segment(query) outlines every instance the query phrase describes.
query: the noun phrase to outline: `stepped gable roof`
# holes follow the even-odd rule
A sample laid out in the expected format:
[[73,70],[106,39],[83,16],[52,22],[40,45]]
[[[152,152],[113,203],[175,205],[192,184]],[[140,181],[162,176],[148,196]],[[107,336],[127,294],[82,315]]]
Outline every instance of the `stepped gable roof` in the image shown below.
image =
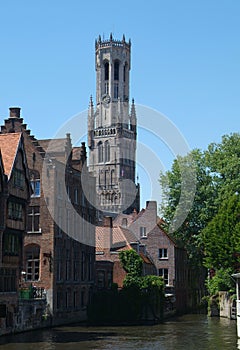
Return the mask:
[[0,134],[0,148],[2,156],[3,163],[4,169],[5,174],[8,176],[8,180],[11,176],[12,171],[15,161],[20,142],[22,133],[8,133],[6,134]]

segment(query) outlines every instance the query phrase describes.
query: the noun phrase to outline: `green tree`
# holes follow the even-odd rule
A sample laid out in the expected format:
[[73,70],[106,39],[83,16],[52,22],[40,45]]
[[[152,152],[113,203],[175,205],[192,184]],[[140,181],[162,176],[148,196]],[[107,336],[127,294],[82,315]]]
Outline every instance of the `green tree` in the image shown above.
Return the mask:
[[222,268],[231,268],[233,273],[236,270],[239,258],[238,255],[240,252],[240,202],[238,194],[233,194],[224,200],[219,209],[218,212],[208,224],[202,232],[202,239],[204,246],[204,251],[205,255],[204,259],[204,263],[206,267],[218,270]]

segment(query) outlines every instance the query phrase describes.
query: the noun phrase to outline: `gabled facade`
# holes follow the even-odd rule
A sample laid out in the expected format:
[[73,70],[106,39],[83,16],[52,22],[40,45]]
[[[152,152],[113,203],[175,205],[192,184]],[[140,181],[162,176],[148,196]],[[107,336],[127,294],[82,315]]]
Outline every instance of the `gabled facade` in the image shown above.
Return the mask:
[[107,288],[111,288],[111,281],[117,284],[119,289],[123,287],[123,283],[126,273],[121,264],[119,256],[119,252],[126,250],[134,249],[140,256],[143,262],[143,276],[148,275],[156,275],[156,270],[152,260],[146,252],[145,245],[138,241],[130,230],[117,226],[112,226],[112,217],[104,217],[104,226],[96,226],[96,285],[98,289]]
[[185,311],[187,307],[188,289],[188,271],[187,254],[185,250],[181,248],[179,248],[172,238],[162,229],[160,224],[161,220],[157,217],[157,203],[154,201],[148,201],[146,204],[146,208],[141,210],[137,215],[136,211],[129,215],[122,214],[115,218],[114,225],[119,222],[135,235],[136,239],[140,241],[146,248],[146,250],[151,257],[157,271],[157,275],[161,276],[164,280],[166,287],[166,295],[172,295],[176,300],[175,305],[179,312]]
[[1,189],[0,200],[1,211],[0,246],[1,250],[0,255],[0,318],[1,332],[6,332],[10,329],[14,329],[17,323],[18,311],[18,300],[19,286],[21,279],[21,273],[23,269],[23,241],[26,229],[27,206],[29,202],[31,192],[26,158],[22,133],[14,133],[10,134],[0,135],[0,149],[1,153],[0,168],[0,185]]
[[86,166],[86,151],[84,143],[81,147],[72,147],[69,133],[65,138],[54,140],[38,140],[32,135],[20,115],[20,107],[10,108],[10,114],[1,127],[1,134],[12,135],[22,132],[26,154],[32,191],[26,219],[27,230],[24,240],[24,246],[22,270],[23,275],[22,288],[33,288],[37,297],[47,300],[46,318],[53,324],[62,323],[86,318],[86,308],[90,299],[94,283],[95,235],[95,225],[96,212],[94,204],[94,199],[90,196],[96,192],[83,188],[81,179],[83,168],[87,177],[87,183],[91,188],[95,188],[95,179],[90,176]]

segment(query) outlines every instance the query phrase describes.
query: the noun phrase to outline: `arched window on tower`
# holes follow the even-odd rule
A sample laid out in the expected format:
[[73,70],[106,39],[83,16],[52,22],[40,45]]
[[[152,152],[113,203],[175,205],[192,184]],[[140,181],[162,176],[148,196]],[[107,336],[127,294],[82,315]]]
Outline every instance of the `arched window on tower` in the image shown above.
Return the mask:
[[109,62],[105,62],[104,67],[104,81],[105,79],[104,88],[104,92],[105,94],[109,94]]
[[103,145],[101,141],[98,143],[98,161],[99,163],[103,162]]
[[114,64],[114,80],[118,81],[119,79],[119,61],[115,61]]
[[108,80],[109,80],[109,63],[107,62],[105,62],[104,67],[104,73],[105,81]]
[[109,162],[110,160],[110,146],[109,141],[105,141],[105,162]]

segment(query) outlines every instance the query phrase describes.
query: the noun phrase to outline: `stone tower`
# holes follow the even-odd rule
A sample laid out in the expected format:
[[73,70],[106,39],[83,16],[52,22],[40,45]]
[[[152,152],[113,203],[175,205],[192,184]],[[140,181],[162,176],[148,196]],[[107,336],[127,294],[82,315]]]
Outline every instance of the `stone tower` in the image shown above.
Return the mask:
[[139,185],[135,183],[135,171],[136,141],[137,131],[135,106],[133,101],[129,110],[129,79],[131,52],[131,42],[126,42],[124,35],[121,41],[113,39],[112,34],[108,40],[102,40],[100,36],[95,43],[95,49],[96,89],[96,105],[95,108],[91,96],[90,101],[88,115],[88,135],[89,157],[89,171],[93,172],[96,179],[96,187],[98,203],[98,207],[103,213],[116,214],[123,212],[130,213],[135,209],[139,212]]

